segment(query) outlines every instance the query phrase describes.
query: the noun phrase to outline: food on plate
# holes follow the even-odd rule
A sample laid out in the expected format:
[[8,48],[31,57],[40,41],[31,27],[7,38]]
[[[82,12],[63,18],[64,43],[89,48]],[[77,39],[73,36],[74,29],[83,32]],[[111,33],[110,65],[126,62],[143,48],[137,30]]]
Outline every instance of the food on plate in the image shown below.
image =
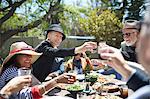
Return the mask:
[[101,83],[105,83],[109,82],[109,80],[106,76],[102,75],[100,75],[97,80],[97,81]]
[[124,84],[124,82],[116,79],[115,80],[114,76],[110,75],[99,75],[99,77],[97,79],[98,82],[101,83],[109,83],[120,84]]
[[112,95],[100,96],[98,95],[94,98],[97,99],[122,99],[122,98],[118,96]]
[[67,90],[67,87],[71,85],[71,84],[60,83],[56,85],[58,86],[56,87]]
[[[67,90],[68,87],[74,85],[72,84],[59,83],[58,85],[57,83],[57,88],[61,88],[62,89]],[[78,83],[80,84],[75,84],[77,85],[81,84],[79,85],[84,86],[87,84],[83,82]]]
[[107,91],[111,93],[114,92],[118,92],[119,91],[119,87],[116,85],[104,85],[103,88],[104,91]]
[[113,83],[99,84],[101,83],[96,83],[91,87],[97,91],[101,91],[99,90],[111,93],[114,92],[118,92],[119,90],[119,86],[118,86]]
[[85,77],[86,81],[91,82],[96,82],[98,77],[98,74],[96,73],[90,73],[92,74],[87,74]]
[[77,84],[74,84],[67,86],[67,90],[70,91],[82,91],[84,89],[82,85]]

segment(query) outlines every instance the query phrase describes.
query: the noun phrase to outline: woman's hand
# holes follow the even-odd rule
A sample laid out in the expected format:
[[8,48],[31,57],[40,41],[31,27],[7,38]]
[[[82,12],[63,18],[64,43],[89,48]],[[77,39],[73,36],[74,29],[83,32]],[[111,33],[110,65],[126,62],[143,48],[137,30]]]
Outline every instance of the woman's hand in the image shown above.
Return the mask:
[[25,76],[20,76],[16,77],[11,80],[1,89],[1,93],[7,94],[8,95],[12,95],[10,94],[18,92],[22,89],[23,89],[24,86],[27,86],[25,85],[30,83],[31,85],[31,78],[33,78],[29,75]]
[[73,83],[77,80],[76,79],[75,75],[69,73],[65,73],[61,75],[55,78],[55,79],[57,83]]

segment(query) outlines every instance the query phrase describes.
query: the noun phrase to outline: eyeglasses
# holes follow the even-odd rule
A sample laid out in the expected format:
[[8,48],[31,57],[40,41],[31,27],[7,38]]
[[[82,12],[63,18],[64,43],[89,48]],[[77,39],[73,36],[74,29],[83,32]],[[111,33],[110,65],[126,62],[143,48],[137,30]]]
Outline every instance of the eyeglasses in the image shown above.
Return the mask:
[[129,37],[132,33],[123,33],[123,36],[125,36]]

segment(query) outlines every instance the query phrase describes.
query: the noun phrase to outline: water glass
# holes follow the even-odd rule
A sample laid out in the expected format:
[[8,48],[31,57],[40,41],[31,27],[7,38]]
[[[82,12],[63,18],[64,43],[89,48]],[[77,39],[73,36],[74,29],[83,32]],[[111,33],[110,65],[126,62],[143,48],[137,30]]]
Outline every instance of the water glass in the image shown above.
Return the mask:
[[126,98],[128,97],[128,86],[125,84],[119,85],[120,87],[120,91],[121,97]]
[[[99,42],[98,49],[98,54],[101,54],[101,49],[108,46],[105,41],[101,41],[103,42]],[[106,51],[106,53],[107,53],[107,52]]]
[[[95,45],[91,45],[90,47],[87,47],[86,51],[90,51],[92,53],[96,53],[97,52],[96,48],[97,50],[97,42],[93,42],[95,43]],[[91,46],[92,46],[93,47],[91,47]]]
[[[31,73],[31,69],[29,68],[19,68],[18,71],[18,76],[23,76],[32,74]],[[29,84],[27,84],[23,87],[25,88],[31,85]]]

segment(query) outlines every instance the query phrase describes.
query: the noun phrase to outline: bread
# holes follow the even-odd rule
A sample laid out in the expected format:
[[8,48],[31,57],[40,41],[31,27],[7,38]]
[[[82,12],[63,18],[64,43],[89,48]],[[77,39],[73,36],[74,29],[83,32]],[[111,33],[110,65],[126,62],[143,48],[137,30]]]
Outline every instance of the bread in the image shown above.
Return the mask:
[[94,98],[97,99],[124,99],[118,96],[112,95],[100,96],[98,95]]

